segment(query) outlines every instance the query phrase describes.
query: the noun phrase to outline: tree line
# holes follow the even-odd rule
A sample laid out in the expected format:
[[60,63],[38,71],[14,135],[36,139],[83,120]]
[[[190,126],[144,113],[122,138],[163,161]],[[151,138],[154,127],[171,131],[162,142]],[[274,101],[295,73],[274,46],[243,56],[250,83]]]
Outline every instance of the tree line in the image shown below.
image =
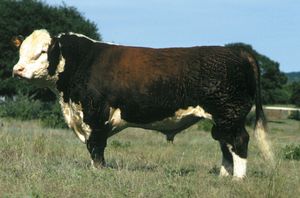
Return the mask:
[[40,1],[34,0],[1,0],[0,3],[0,67],[0,95],[5,95],[10,96],[18,94],[16,93],[31,95],[36,95],[36,97],[47,100],[48,96],[52,99],[45,90],[38,89],[32,85],[23,81],[19,81],[11,78],[12,69],[13,65],[17,62],[19,57],[18,53],[18,49],[11,45],[11,40],[13,36],[22,35],[26,37],[36,29],[46,29],[53,35],[63,32],[76,32],[84,34],[96,40],[101,40],[101,36],[98,32],[95,24],[82,16],[75,7],[69,7],[65,5],[56,7],[54,6],[50,6]]
[[[46,109],[43,114],[47,119],[48,114],[53,116],[49,111],[53,108],[57,109],[57,104],[55,104],[55,97],[49,90],[38,88],[31,84],[24,81],[11,78],[12,68],[18,59],[18,50],[11,45],[11,37],[18,35],[28,36],[34,29],[47,29],[53,35],[63,32],[75,32],[84,34],[96,40],[101,40],[101,36],[98,32],[96,25],[91,21],[87,19],[75,8],[64,5],[60,6],[50,6],[38,0],[0,0],[0,65],[0,95],[10,97],[18,95],[20,100],[19,105],[23,105],[30,106],[30,104],[35,104],[36,108]],[[251,45],[240,43],[227,44],[228,47],[242,48],[251,52],[257,59],[261,68],[262,83],[262,96],[264,104],[294,104],[300,106],[300,82],[287,83],[287,77],[284,73],[280,71],[280,64],[266,56],[259,53],[253,49]],[[0,116],[9,114],[10,110],[6,108],[18,105],[15,100],[12,105],[7,105],[1,104],[0,112]],[[31,115],[30,111],[25,117]],[[42,116],[37,114],[36,117]]]
[[22,119],[41,119],[46,126],[55,127],[65,126],[62,117],[59,106],[56,102],[54,94],[50,90],[39,88],[23,80],[19,80],[11,77],[13,65],[17,63],[19,57],[18,50],[11,43],[12,36],[22,35],[25,37],[32,33],[36,29],[47,29],[52,36],[62,32],[75,32],[83,34],[96,40],[102,40],[95,23],[85,18],[75,7],[70,7],[65,5],[59,6],[50,6],[41,1],[35,0],[1,0],[0,3],[0,89],[0,94],[1,98],[6,97],[6,102],[0,102],[0,117],[12,117]]
[[[257,60],[261,70],[261,77],[262,99],[263,103],[268,105],[279,104],[292,104],[300,106],[300,81],[296,81],[288,82],[288,78],[286,74],[280,70],[280,64],[266,56],[256,51],[251,45],[242,43],[232,43],[225,46],[242,49],[248,51],[255,56]],[[293,79],[297,79],[294,75]]]

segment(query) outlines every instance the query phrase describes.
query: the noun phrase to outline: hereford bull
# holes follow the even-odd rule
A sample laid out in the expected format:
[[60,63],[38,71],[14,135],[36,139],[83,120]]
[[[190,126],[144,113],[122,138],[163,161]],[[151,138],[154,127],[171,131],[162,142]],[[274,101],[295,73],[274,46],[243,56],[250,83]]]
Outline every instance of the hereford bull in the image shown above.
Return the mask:
[[[161,132],[172,138],[175,134],[194,124],[203,118],[212,119],[214,124],[212,128],[212,137],[219,141],[223,157],[220,175],[224,176],[232,175],[236,178],[243,178],[246,174],[247,155],[249,136],[245,128],[245,120],[247,115],[254,103],[256,104],[256,122],[255,133],[257,137],[264,137],[265,133],[265,121],[260,96],[260,72],[256,61],[252,55],[244,51],[226,47],[211,46],[183,48],[169,48],[159,49],[123,46],[104,43],[93,40],[83,35],[72,33],[64,33],[52,38],[47,30],[36,30],[24,40],[20,48],[20,59],[13,69],[13,74],[41,86],[50,88],[58,97],[66,123],[72,128],[81,141],[85,143],[91,156],[93,165],[99,167],[105,165],[104,151],[109,137],[127,127],[135,127],[156,130]],[[265,145],[264,151],[268,151],[269,147]],[[262,142],[266,141],[262,138]]]

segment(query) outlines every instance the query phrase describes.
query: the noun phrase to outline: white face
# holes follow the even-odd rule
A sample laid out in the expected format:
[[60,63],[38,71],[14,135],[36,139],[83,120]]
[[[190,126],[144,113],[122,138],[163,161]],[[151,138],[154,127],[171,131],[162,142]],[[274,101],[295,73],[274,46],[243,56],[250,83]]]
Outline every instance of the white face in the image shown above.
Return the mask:
[[20,57],[18,63],[14,66],[13,71],[14,74],[23,78],[30,80],[36,79],[39,80],[46,79],[48,75],[48,71],[47,69],[49,65],[47,52],[49,47],[51,43],[51,38],[49,33],[45,30],[36,30],[24,40],[20,48]]

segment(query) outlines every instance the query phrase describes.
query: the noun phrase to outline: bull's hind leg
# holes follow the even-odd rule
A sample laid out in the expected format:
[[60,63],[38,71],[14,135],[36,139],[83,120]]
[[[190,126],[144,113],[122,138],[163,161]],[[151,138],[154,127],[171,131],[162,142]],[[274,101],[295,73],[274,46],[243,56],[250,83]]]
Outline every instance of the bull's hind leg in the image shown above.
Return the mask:
[[223,156],[221,169],[220,170],[220,176],[227,176],[233,174],[234,178],[241,179],[246,176],[247,156],[248,148],[249,136],[244,126],[238,127],[232,127],[229,131],[224,128],[222,132],[222,127],[214,127],[212,132],[215,139],[219,140]]
[[227,145],[232,155],[234,167],[233,165],[233,176],[237,178],[243,178],[246,176],[247,158],[248,152],[248,148],[249,136],[244,126],[240,127],[239,127],[234,130],[235,132],[233,135],[233,140],[232,144],[229,144]]
[[223,129],[217,126],[215,124],[212,128],[212,136],[214,139],[219,141],[221,150],[222,152],[222,162],[219,175],[222,177],[226,176],[233,175],[233,162],[232,153],[230,152],[226,142],[222,136],[221,129]]
[[220,142],[220,145],[222,153],[222,164],[220,170],[220,176],[228,176],[233,174],[233,160],[232,155],[228,148],[226,143],[224,143]]

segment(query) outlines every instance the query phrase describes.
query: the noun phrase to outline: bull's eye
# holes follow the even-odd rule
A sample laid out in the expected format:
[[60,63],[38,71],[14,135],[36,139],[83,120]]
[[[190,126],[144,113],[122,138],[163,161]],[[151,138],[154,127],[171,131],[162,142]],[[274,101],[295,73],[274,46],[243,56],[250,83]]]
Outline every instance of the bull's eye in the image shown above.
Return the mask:
[[36,60],[43,54],[47,53],[47,51],[43,50],[33,58],[35,59],[33,60]]

